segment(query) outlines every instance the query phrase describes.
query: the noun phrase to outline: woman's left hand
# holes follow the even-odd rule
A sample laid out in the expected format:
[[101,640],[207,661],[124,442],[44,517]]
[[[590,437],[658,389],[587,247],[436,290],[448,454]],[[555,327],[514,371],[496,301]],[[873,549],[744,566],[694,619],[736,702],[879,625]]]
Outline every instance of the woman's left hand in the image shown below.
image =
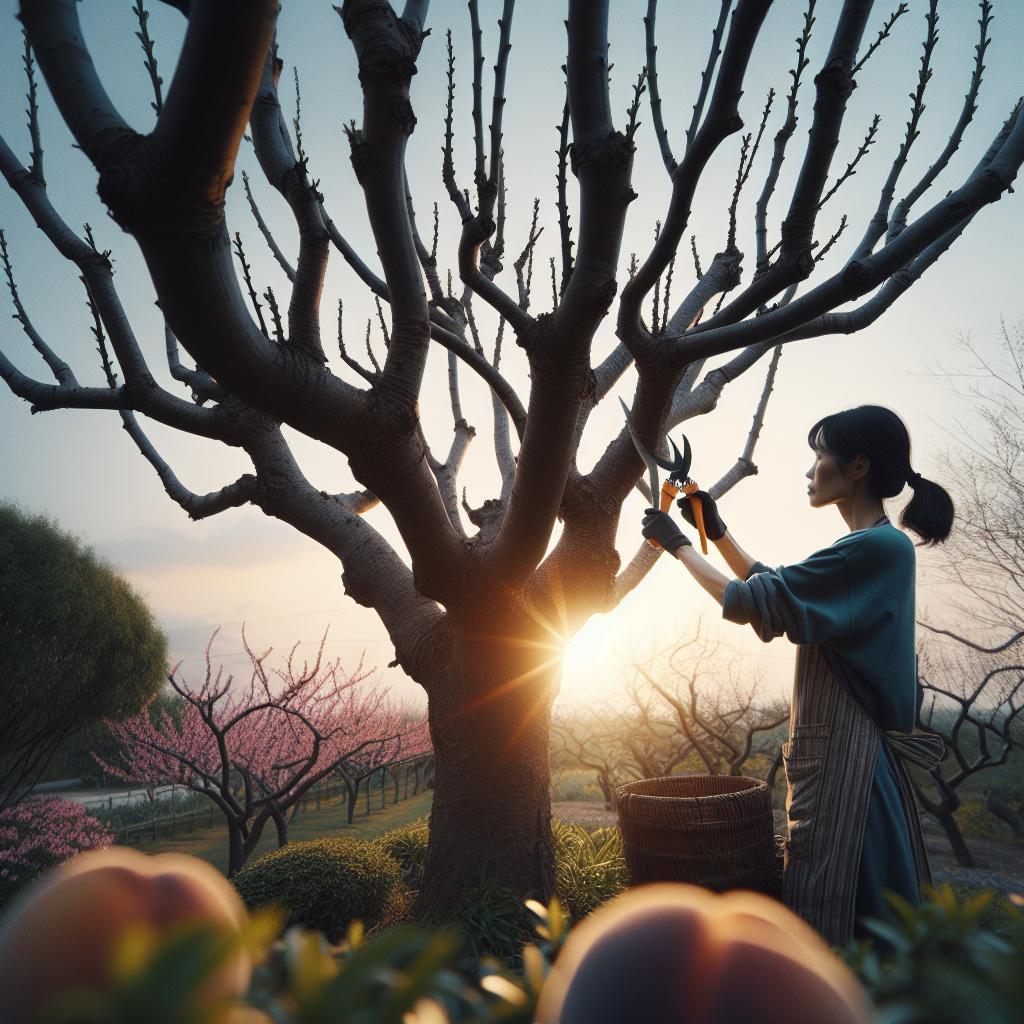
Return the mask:
[[691,545],[690,541],[682,532],[669,515],[655,508],[647,508],[643,522],[642,531],[644,537],[655,541],[670,554],[683,546]]

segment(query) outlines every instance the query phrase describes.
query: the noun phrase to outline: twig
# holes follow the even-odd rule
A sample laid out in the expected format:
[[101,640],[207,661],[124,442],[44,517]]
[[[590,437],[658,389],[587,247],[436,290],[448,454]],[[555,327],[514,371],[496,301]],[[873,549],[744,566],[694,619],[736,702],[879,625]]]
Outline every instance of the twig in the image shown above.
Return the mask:
[[856,75],[866,63],[879,46],[889,35],[896,21],[910,9],[906,3],[901,4],[892,12],[880,31],[878,36],[869,47],[862,58],[854,66],[852,74]]
[[788,72],[791,78],[791,87],[787,97],[786,116],[782,126],[775,135],[773,156],[765,182],[755,207],[756,268],[759,273],[766,267],[769,259],[767,248],[767,211],[769,202],[774,192],[785,157],[786,148],[797,127],[798,94],[803,73],[809,63],[806,53],[815,21],[814,14],[816,0],[808,0],[801,34],[797,39],[797,54],[795,64]]
[[454,167],[453,148],[454,99],[455,85],[455,62],[451,30],[448,28],[446,35],[447,57],[447,96],[442,166],[442,179],[451,200],[460,214],[461,221],[468,220],[472,214],[468,198],[459,188],[456,182]]
[[843,183],[856,173],[856,167],[874,142],[881,116],[875,113],[864,140],[854,157],[848,164],[845,170],[837,179],[833,186],[827,191],[818,204],[819,212],[832,196],[836,193]]
[[348,354],[343,337],[343,302],[339,298],[338,309],[338,326],[337,333],[340,355],[343,361],[371,385],[376,383],[376,377],[356,360]]
[[815,262],[819,262],[824,259],[827,254],[844,232],[847,226],[847,216],[843,214],[839,226],[837,230],[815,256]]
[[150,104],[159,118],[162,110],[162,87],[163,81],[158,73],[153,40],[149,34],[148,28],[149,12],[145,10],[143,0],[137,0],[136,5],[131,9],[136,16],[139,24],[139,30],[135,33],[142,46],[145,57],[144,66],[149,74],[154,93],[154,102]]
[[295,135],[296,149],[299,164],[304,168],[307,166],[307,158],[303,146],[301,127],[301,95],[299,75],[297,66],[293,66],[293,72],[295,87],[295,115],[292,122]]
[[275,295],[271,286],[268,286],[262,297],[266,300],[270,310],[274,324],[274,334],[276,341],[280,344],[284,344],[285,338],[281,314]]
[[642,96],[647,87],[647,68],[645,67],[639,73],[634,89],[633,101],[627,111],[627,125],[625,134],[628,140],[632,140],[640,124],[637,118]]
[[[535,245],[543,228],[538,229],[537,224],[539,213],[540,199],[535,197],[534,201],[531,225],[527,242],[520,255],[513,264],[516,275],[518,288],[520,305],[524,310],[528,310],[532,275],[533,257]],[[524,266],[526,271],[524,276]]]
[[379,321],[384,339],[385,347],[390,347],[390,337],[384,316],[381,302],[379,297],[375,295],[374,300]]
[[663,334],[669,321],[669,314],[671,289],[676,259],[676,254],[673,254],[667,272],[664,292],[662,316],[661,320],[662,325]]
[[980,0],[981,16],[979,20],[979,40],[975,47],[975,59],[971,78],[959,119],[952,132],[949,140],[940,155],[906,197],[896,204],[887,235],[887,241],[899,234],[905,226],[910,209],[931,185],[959,147],[962,138],[977,109],[976,102],[985,69],[984,58],[991,41],[988,31],[992,18],[992,5],[989,0]]
[[37,87],[34,72],[34,60],[27,34],[23,29],[24,49],[22,59],[26,74],[27,82],[26,100],[29,106],[25,112],[28,119],[27,126],[29,130],[31,142],[31,156],[28,170],[35,181],[45,187],[45,180],[43,174],[43,154],[39,124],[37,97]]
[[41,355],[59,384],[70,387],[77,387],[78,383],[68,364],[60,359],[34,328],[22,303],[17,288],[4,231],[0,228],[0,261],[3,265],[8,287],[15,310],[14,318],[20,323],[33,346]]
[[278,246],[269,228],[264,220],[254,199],[247,173],[243,170],[242,174],[243,186],[251,211],[257,224],[277,262],[284,272],[289,281],[294,282],[295,278],[295,271]]
[[691,146],[696,135],[700,119],[710,86],[716,64],[721,52],[721,42],[725,29],[732,0],[722,0],[718,23],[712,33],[711,48],[706,66],[701,77],[701,84],[697,100],[693,107],[693,113],[690,125],[686,133],[687,149]]
[[240,233],[236,232],[234,236],[234,248],[242,269],[243,276],[261,331],[265,337],[269,338],[269,334],[258,297],[252,279],[250,266],[246,260],[243,245],[240,237]]
[[664,164],[670,176],[678,165],[672,153],[662,114],[662,103],[659,92],[656,65],[657,48],[655,30],[657,0],[648,0],[647,14],[644,18],[647,60],[647,69],[650,91],[649,95],[653,124]]
[[368,317],[366,330],[365,343],[367,354],[377,374],[380,374],[381,368],[372,349],[371,340],[372,319]]
[[561,123],[556,128],[559,134],[559,146],[556,153],[558,159],[556,175],[557,191],[557,200],[556,205],[558,210],[562,260],[562,272],[560,293],[564,293],[572,274],[573,264],[571,229],[567,199],[567,167],[569,147],[568,135],[570,115],[567,84]]

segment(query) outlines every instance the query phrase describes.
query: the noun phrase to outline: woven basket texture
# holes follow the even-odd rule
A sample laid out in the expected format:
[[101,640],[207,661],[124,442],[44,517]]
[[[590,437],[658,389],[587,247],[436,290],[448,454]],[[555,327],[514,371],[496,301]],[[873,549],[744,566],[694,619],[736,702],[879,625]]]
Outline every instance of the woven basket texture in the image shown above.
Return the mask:
[[626,862],[633,884],[661,881],[673,881],[699,885],[717,892],[733,889],[748,889],[778,896],[781,882],[773,822],[771,796],[765,781],[744,776],[688,775],[642,780],[617,787],[617,807]]

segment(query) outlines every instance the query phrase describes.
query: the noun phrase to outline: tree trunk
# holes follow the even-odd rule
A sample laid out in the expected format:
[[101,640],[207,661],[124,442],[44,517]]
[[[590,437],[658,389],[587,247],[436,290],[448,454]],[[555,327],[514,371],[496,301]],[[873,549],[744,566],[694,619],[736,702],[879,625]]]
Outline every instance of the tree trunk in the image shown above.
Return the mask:
[[[455,656],[438,663],[438,686],[430,688],[428,715],[433,748],[434,792],[430,817],[430,834],[423,881],[413,913],[422,920],[450,917],[462,894],[486,882],[513,891],[520,899],[535,898],[547,903],[554,888],[554,854],[551,826],[549,739],[550,710],[559,665],[550,635],[534,636],[531,643],[494,639],[514,632],[506,621],[502,630],[494,626],[484,637],[455,637]],[[548,661],[537,665],[538,652]]]
[[247,857],[245,850],[245,835],[243,826],[229,817],[227,823],[229,843],[229,856],[227,878],[232,878],[245,864]]
[[353,784],[346,775],[344,778],[344,783],[346,790],[346,808],[347,824],[352,825],[353,821],[356,801],[358,797],[358,780]]
[[966,843],[952,811],[946,805],[933,805],[928,809],[941,825],[948,839],[957,862],[961,867],[975,868],[975,860]]
[[[286,846],[289,840],[289,824],[290,820],[286,809],[284,812],[276,811],[272,815],[277,833],[278,849]],[[295,811],[298,807],[293,807],[293,816]]]
[[773,793],[776,783],[777,776],[779,771],[782,766],[782,751],[780,747],[773,761],[767,776],[766,781],[769,791],[769,793]]
[[944,830],[958,864],[964,867],[974,867],[975,863],[953,814],[960,805],[960,798],[953,788],[943,780],[939,769],[935,769],[931,774],[939,795],[933,800],[923,789],[918,780],[913,780],[913,786],[921,808],[935,818]]

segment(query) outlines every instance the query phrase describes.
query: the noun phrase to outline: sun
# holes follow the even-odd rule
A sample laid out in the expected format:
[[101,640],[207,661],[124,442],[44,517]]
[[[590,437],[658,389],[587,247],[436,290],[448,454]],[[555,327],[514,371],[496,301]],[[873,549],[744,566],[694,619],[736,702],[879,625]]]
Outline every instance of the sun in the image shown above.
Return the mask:
[[559,699],[561,703],[574,704],[604,701],[622,689],[621,651],[623,640],[618,626],[611,615],[596,615],[587,622],[565,647],[562,665],[562,678]]

